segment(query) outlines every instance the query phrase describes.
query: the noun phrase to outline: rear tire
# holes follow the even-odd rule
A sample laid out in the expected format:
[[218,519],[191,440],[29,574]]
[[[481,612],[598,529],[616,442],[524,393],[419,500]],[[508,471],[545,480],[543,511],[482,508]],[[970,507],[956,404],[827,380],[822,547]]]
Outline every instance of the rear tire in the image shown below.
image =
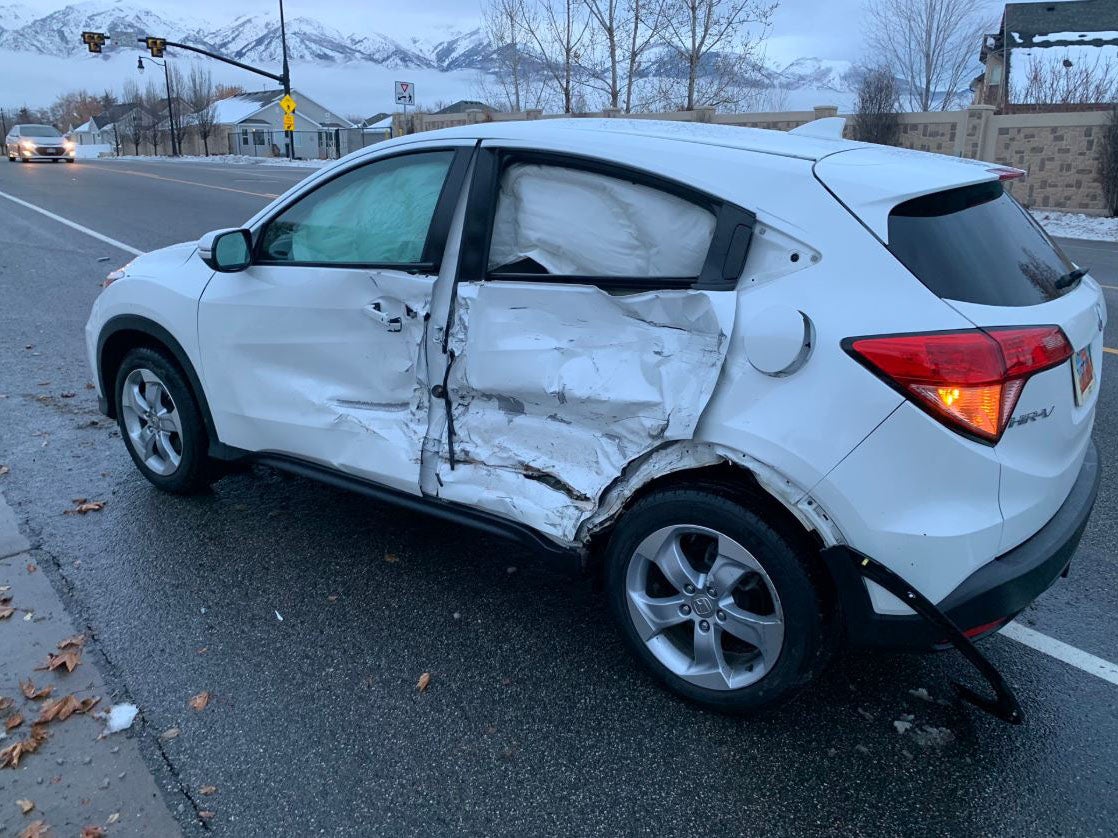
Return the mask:
[[114,389],[118,426],[129,453],[140,472],[157,488],[174,494],[191,494],[205,489],[219,476],[208,456],[209,439],[197,400],[177,365],[163,353],[146,346],[128,351],[116,375]]
[[606,588],[610,605],[630,649],[669,689],[696,703],[721,712],[748,714],[781,702],[815,678],[825,666],[832,644],[826,643],[824,601],[812,578],[808,545],[762,519],[750,508],[708,489],[660,490],[639,500],[618,522],[605,551]]

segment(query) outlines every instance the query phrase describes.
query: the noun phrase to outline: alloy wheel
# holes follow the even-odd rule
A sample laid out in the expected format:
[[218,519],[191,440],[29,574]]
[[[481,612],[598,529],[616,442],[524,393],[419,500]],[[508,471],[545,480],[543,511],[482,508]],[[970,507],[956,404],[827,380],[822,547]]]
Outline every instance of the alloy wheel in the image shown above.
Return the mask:
[[180,467],[183,451],[182,427],[177,407],[162,380],[148,368],[138,368],[129,373],[124,382],[121,395],[121,411],[129,442],[137,455],[149,469],[159,475],[168,477]]
[[699,687],[716,690],[736,690],[754,684],[772,670],[783,648],[784,620],[779,597],[767,572],[748,549],[721,532],[696,525],[674,525],[657,530],[642,541],[630,559],[625,580],[628,613],[641,640],[660,663],[677,676]]

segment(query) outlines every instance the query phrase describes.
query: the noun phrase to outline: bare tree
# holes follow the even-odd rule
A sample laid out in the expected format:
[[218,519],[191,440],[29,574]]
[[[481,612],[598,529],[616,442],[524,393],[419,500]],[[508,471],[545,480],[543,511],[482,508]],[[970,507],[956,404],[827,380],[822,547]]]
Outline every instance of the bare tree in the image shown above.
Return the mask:
[[186,81],[179,67],[175,64],[169,63],[167,69],[167,77],[169,84],[170,98],[168,104],[168,119],[171,129],[170,139],[173,141],[177,140],[177,147],[172,147],[172,155],[182,155],[182,122],[181,103],[185,101],[188,94]]
[[976,62],[983,32],[989,27],[979,15],[979,5],[972,0],[868,0],[865,8],[868,21],[867,42],[876,62],[889,69],[904,85],[903,93],[911,111],[949,110],[966,89],[968,72]]
[[754,65],[778,3],[762,0],[669,0],[664,17],[663,42],[674,54],[680,65],[680,78],[668,80],[673,89],[682,81],[684,88],[679,95],[669,94],[684,110],[705,106],[721,106],[734,104],[740,100],[750,80],[750,68]]
[[857,88],[857,103],[853,123],[854,136],[856,140],[887,145],[897,145],[900,137],[900,125],[898,113],[899,94],[896,79],[887,67],[877,67],[866,70]]
[[1056,105],[1109,103],[1118,100],[1118,65],[1111,59],[1100,56],[1093,59],[1073,58],[1066,50],[1061,53],[1049,48],[1048,50],[1034,50],[1020,73],[1014,71],[1011,76],[1010,101],[1014,104]]
[[582,65],[583,51],[589,47],[589,18],[582,0],[538,0],[537,13],[524,15],[525,39],[543,66],[545,74],[561,101],[563,113],[574,113],[578,88],[582,80]]
[[610,108],[622,108],[627,113],[632,111],[634,89],[637,85],[643,56],[653,42],[661,36],[661,25],[667,0],[584,0],[594,31],[591,41],[603,51],[599,61],[583,61],[587,68],[587,85],[603,93]]
[[483,27],[497,63],[497,71],[491,76],[481,73],[478,83],[483,99],[503,110],[518,112],[526,109],[527,63],[522,39],[524,34],[524,18],[529,12],[525,0],[489,0],[482,7]]
[[215,93],[211,71],[194,64],[191,68],[188,81],[188,101],[192,114],[191,118],[195,129],[203,144],[205,156],[210,156],[208,141],[213,134],[216,120]]
[[162,119],[160,115],[166,110],[166,104],[165,95],[159,91],[153,80],[149,79],[141,97],[141,102],[145,111],[143,122],[143,132],[147,140],[152,146],[154,155],[158,156],[162,130]]
[[118,120],[118,134],[123,142],[133,145],[134,154],[138,155],[140,146],[144,138],[144,119],[142,107],[142,94],[137,84],[129,78],[123,85],[123,100],[131,109]]

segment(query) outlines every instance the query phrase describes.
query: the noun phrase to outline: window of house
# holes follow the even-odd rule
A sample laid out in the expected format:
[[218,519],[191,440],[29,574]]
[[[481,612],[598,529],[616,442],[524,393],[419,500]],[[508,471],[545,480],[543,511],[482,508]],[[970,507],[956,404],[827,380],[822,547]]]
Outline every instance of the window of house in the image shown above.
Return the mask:
[[286,209],[268,223],[261,240],[261,259],[267,262],[310,263],[340,265],[366,265],[379,264],[402,265],[422,263],[428,233],[440,195],[454,156],[452,150],[419,153],[376,161],[331,180]]
[[246,146],[249,144],[248,131],[247,129],[241,129],[241,144]]
[[489,255],[489,272],[496,274],[538,274],[595,277],[655,278],[695,278],[701,272],[713,238],[716,218],[710,209],[658,188],[595,172],[547,164],[513,163],[504,169],[500,182]]

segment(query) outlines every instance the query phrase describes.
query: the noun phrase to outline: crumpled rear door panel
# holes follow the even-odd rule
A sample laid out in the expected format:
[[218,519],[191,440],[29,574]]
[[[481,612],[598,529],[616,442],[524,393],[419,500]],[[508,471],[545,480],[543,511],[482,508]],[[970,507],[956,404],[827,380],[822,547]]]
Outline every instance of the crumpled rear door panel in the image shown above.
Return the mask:
[[617,295],[592,286],[541,282],[483,282],[459,284],[449,345],[456,355],[447,382],[452,407],[454,467],[445,446],[439,465],[440,497],[476,506],[526,523],[563,542],[573,542],[579,523],[594,510],[604,489],[635,459],[669,441],[690,439],[719,378],[733,324],[736,294],[732,291],[669,290]]

